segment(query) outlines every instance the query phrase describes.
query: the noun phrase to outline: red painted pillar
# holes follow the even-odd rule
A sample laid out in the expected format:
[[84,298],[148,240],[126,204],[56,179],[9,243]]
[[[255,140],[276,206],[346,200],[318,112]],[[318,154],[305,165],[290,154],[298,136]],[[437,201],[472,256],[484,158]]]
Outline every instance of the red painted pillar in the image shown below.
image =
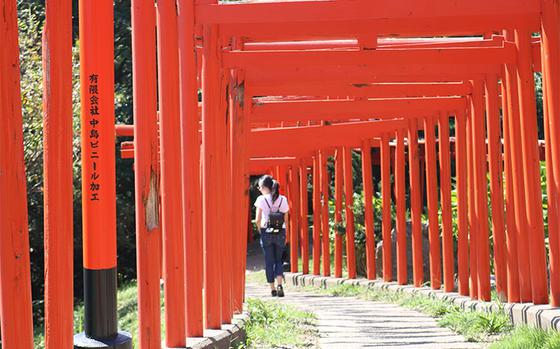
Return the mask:
[[550,289],[551,305],[557,306],[559,276],[553,274],[557,267],[553,264],[558,261],[558,256],[560,245],[557,231],[551,231],[550,223],[552,223],[552,228],[555,229],[558,225],[556,214],[557,211],[558,201],[554,200],[556,195],[555,191],[554,174],[552,154],[552,148],[550,130],[550,113],[548,109],[547,100],[550,96],[546,96],[548,84],[543,81],[543,91],[545,115],[544,123],[545,133],[545,139],[548,140],[545,144],[546,180],[547,180],[547,194],[548,198],[553,198],[553,200],[549,199],[548,206],[549,211],[553,211],[552,217],[548,216],[549,230],[549,257],[550,279]]
[[366,257],[367,277],[370,281],[376,279],[375,260],[375,248],[374,225],[373,196],[372,168],[371,151],[371,145],[369,140],[364,140],[361,147],[362,153],[362,177],[364,192],[364,206],[365,224],[366,246]]
[[418,146],[418,119],[412,119],[409,121],[408,136],[408,148],[410,176],[409,175],[410,187],[410,191],[412,234],[412,249],[413,275],[414,285],[419,288],[422,284],[424,279],[423,265],[422,222],[422,204],[421,191],[420,168]]
[[434,122],[433,117],[426,117],[424,120],[426,168],[427,194],[427,206],[429,221],[430,262],[430,267],[431,287],[436,290],[441,288],[441,251],[439,233],[438,210],[437,180],[435,139]]
[[509,122],[510,123],[508,94],[506,84],[505,67],[501,79],[502,97],[503,132],[504,148],[504,172],[506,193],[505,194],[506,225],[507,255],[507,299],[509,303],[519,302],[520,296],[518,260],[517,255],[518,248],[517,243],[517,238],[519,234],[516,229],[513,187],[512,174],[512,165],[511,142],[509,128],[510,130]]
[[356,278],[355,242],[354,241],[355,232],[354,224],[353,201],[353,185],[352,162],[352,150],[348,147],[343,147],[343,161],[344,181],[345,203],[346,227],[346,244],[347,260],[348,278],[352,279]]
[[[286,196],[289,201],[290,211],[292,210],[290,196],[291,198],[290,190],[289,175],[288,166],[278,166],[278,176],[274,178],[279,182],[280,190],[285,192]],[[289,245],[291,238],[290,233],[291,229],[291,225],[293,221],[291,215],[292,212],[289,212],[288,218],[288,222],[286,222],[286,234],[285,243]]]
[[560,257],[560,238],[559,234],[560,224],[560,138],[560,86],[558,61],[560,56],[560,17],[558,3],[552,0],[543,0],[541,3],[543,8],[542,15],[541,45],[543,66],[543,88],[545,111],[545,120],[547,155],[546,163],[547,167],[548,213],[548,229],[550,245],[549,257],[551,305],[555,307],[560,306],[560,272],[558,268]]
[[[521,131],[519,103],[519,96],[516,65],[506,65],[506,78],[508,109],[509,140],[511,157],[511,185],[513,188],[513,205],[515,220],[515,232],[519,234],[517,237],[517,245],[518,249],[517,254],[519,270],[520,302],[530,302],[532,298],[530,267],[529,249],[527,220],[526,209],[527,202],[525,198],[523,165],[522,160]],[[514,36],[512,32],[507,32],[506,37],[509,42],[515,40]]]
[[182,214],[181,145],[179,102],[179,70],[177,14],[175,2],[171,0],[159,0],[157,4],[157,21],[159,96],[159,113],[162,205],[162,221],[164,268],[164,282],[166,341],[167,347],[180,347],[185,346],[185,319],[184,312],[185,306],[183,237]]
[[309,243],[308,239],[309,235],[308,224],[308,188],[307,171],[307,167],[304,160],[302,160],[299,166],[300,184],[300,202],[301,210],[300,208],[301,216],[300,220],[301,236],[301,240],[302,270],[303,274],[309,274]]
[[452,292],[454,288],[454,263],[452,214],[451,199],[451,163],[450,165],[451,156],[449,134],[449,117],[446,111],[440,114],[438,122],[439,138],[439,155],[440,177],[440,187],[442,219],[442,240],[444,263],[443,262],[444,280],[444,287],[447,292]]
[[202,94],[203,98],[202,105],[202,163],[203,222],[204,264],[204,301],[206,313],[205,327],[209,329],[220,329],[222,324],[221,313],[221,266],[220,237],[223,233],[220,228],[216,215],[220,206],[219,202],[220,198],[219,192],[216,188],[216,183],[219,183],[222,174],[218,163],[220,158],[220,143],[218,139],[222,135],[220,122],[224,117],[218,117],[222,111],[218,100],[222,97],[222,74],[220,64],[220,53],[218,27],[209,25],[203,28],[204,42],[202,68]]
[[300,215],[300,209],[299,200],[300,196],[299,191],[300,186],[299,183],[298,170],[295,166],[290,168],[290,181],[291,189],[290,191],[291,195],[290,202],[291,200],[290,214],[292,223],[290,227],[290,259],[291,261],[290,266],[291,272],[298,272],[298,238]]
[[389,282],[393,280],[392,269],[392,246],[391,229],[392,225],[391,210],[391,167],[390,160],[391,158],[389,140],[389,136],[385,134],[381,138],[381,168],[382,190],[382,217],[383,261],[383,277],[384,281]]
[[490,301],[490,277],[488,217],[487,184],[487,169],[486,134],[484,116],[484,86],[482,80],[475,80],[473,84],[472,112],[472,129],[474,185],[475,220],[474,221],[477,237],[477,242],[476,247],[477,251],[478,299],[486,301]]
[[450,162],[451,158],[449,136],[449,117],[446,111],[439,115],[438,126],[439,134],[439,155],[440,177],[441,210],[442,232],[443,261],[444,283],[444,290],[451,293],[454,289],[454,272],[453,229],[451,199],[451,166]]
[[320,161],[318,152],[317,151],[313,160],[313,242],[312,244],[313,248],[312,252],[313,256],[313,275],[320,275],[320,254],[321,250],[320,237],[321,224],[320,217],[321,204],[320,191],[320,182],[319,173]]
[[84,292],[85,313],[84,320],[84,333],[74,336],[74,348],[89,347],[90,339],[112,338],[104,345],[113,345],[124,342],[131,346],[130,333],[118,332],[117,319],[117,268],[116,227],[116,197],[114,99],[114,65],[113,2],[106,0],[96,2],[81,0],[79,4],[80,14],[80,60],[81,104],[82,210],[83,232]]
[[[241,91],[239,95],[242,99],[238,101],[242,118],[243,131],[245,135],[241,137],[242,141],[242,151],[240,157],[244,161],[242,162],[243,170],[243,185],[238,189],[242,191],[242,208],[244,212],[250,211],[249,208],[250,203],[249,192],[247,186],[250,181],[249,169],[248,136],[251,128],[250,123],[251,103],[245,103],[245,101],[250,99],[253,94],[248,91],[245,87],[244,80],[238,84]],[[241,259],[242,267],[240,271],[242,275],[241,283],[239,286],[242,291],[242,299],[245,300],[245,281],[247,258],[247,245],[244,238],[241,244]],[[243,225],[246,226],[250,221],[250,214],[243,221]]]
[[457,218],[458,240],[458,250],[457,254],[458,262],[458,282],[459,294],[466,296],[469,295],[469,273],[468,218],[468,209],[467,205],[468,201],[467,182],[467,145],[466,122],[466,116],[464,111],[457,111],[455,118],[456,154],[455,158],[456,164],[456,181],[457,203]]
[[536,113],[536,103],[531,53],[531,34],[529,30],[520,29],[515,32],[515,39],[518,52],[518,63],[517,78],[519,86],[519,101],[520,111],[522,156],[524,173],[525,195],[527,203],[527,218],[529,239],[531,283],[532,295],[533,304],[548,304],[546,255],[544,243],[544,231],[542,205],[542,196],[540,182],[540,168],[538,152]]
[[160,291],[161,222],[159,206],[160,187],[159,182],[160,178],[157,109],[156,54],[156,18],[154,0],[134,0],[131,7],[132,31],[134,121],[134,145],[135,159],[134,164],[135,186],[135,203],[138,293],[138,312],[139,322],[137,342],[142,349],[161,346]]
[[322,267],[324,276],[330,276],[330,242],[329,211],[329,183],[330,183],[327,165],[327,155],[325,150],[321,150],[319,154],[320,158],[320,183],[322,196],[321,215],[322,237]]
[[18,31],[16,0],[0,0],[0,6],[3,14],[0,18],[0,31],[3,35],[0,54],[0,122],[0,191],[2,195],[0,202],[0,273],[0,310],[2,341],[3,348],[33,349],[33,334],[29,248],[26,179],[24,162],[20,82]]
[[179,57],[180,101],[182,164],[183,212],[183,220],[185,279],[185,297],[186,337],[199,337],[203,335],[203,311],[202,300],[203,278],[203,247],[200,160],[199,119],[198,102],[197,69],[194,37],[195,33],[194,22],[194,0],[178,0],[178,29]]
[[395,165],[395,175],[396,207],[397,213],[396,217],[397,239],[397,280],[398,284],[403,285],[407,284],[408,278],[407,272],[406,237],[406,209],[405,186],[405,157],[404,134],[404,130],[398,129],[396,133]]
[[46,19],[43,37],[43,90],[44,184],[44,223],[45,267],[45,348],[70,348],[73,344],[73,183],[72,74],[72,1],[58,1],[48,0],[46,4]]
[[[221,239],[219,246],[221,265],[220,275],[221,279],[221,310],[222,314],[221,318],[222,324],[230,324],[233,316],[232,295],[233,290],[232,285],[233,275],[233,237],[232,202],[232,189],[230,184],[221,192],[229,199],[225,200],[219,196],[217,211],[222,213],[228,225],[221,225],[219,228]],[[231,183],[232,175],[230,157],[231,151],[230,149],[229,130],[231,122],[228,104],[230,90],[228,89],[229,79],[224,76],[223,78],[218,101],[219,105],[219,115],[226,116],[218,119],[218,128],[216,129],[218,140],[218,156],[217,160],[218,168],[218,172],[226,183]]]
[[468,191],[468,215],[469,237],[469,257],[470,279],[470,297],[474,299],[478,299],[478,283],[477,260],[477,228],[475,220],[475,196],[474,163],[474,144],[472,140],[473,136],[473,109],[471,105],[472,101],[469,104],[469,114],[467,122],[467,147],[468,179],[467,183]]
[[502,182],[503,177],[502,168],[503,155],[502,152],[502,142],[499,109],[499,103],[498,80],[496,75],[487,75],[485,84],[486,88],[486,122],[487,126],[489,175],[491,191],[492,221],[492,233],[494,245],[494,265],[496,280],[496,290],[501,299],[505,299],[507,292],[506,240],[505,236],[503,187]]
[[[338,148],[336,151],[335,160],[335,215],[334,219],[336,224],[342,224],[343,194],[343,169],[342,148]],[[342,277],[343,253],[343,239],[342,234],[337,231],[336,230],[335,235],[334,249],[335,277],[340,278]]]
[[244,278],[246,265],[246,254],[247,212],[246,208],[248,200],[246,196],[249,181],[247,177],[247,165],[248,160],[246,148],[247,131],[243,101],[245,91],[243,78],[239,72],[233,71],[230,77],[229,89],[233,92],[229,94],[229,107],[231,123],[229,141],[231,152],[229,162],[232,169],[232,183],[231,181],[233,209],[232,215],[233,237],[233,247],[234,251],[233,260],[233,309],[235,313],[241,312],[243,308]]

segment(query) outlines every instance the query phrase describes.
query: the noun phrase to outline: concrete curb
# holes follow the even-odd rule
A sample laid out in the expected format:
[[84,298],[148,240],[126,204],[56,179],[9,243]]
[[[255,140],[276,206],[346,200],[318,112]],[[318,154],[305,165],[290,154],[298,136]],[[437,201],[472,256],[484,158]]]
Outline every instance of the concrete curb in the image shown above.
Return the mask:
[[246,334],[245,325],[250,315],[246,311],[241,314],[234,315],[234,317],[231,324],[223,324],[221,330],[204,330],[204,337],[191,337],[187,338],[187,348],[168,348],[163,345],[162,348],[171,349],[228,349],[246,341]]
[[554,308],[549,305],[535,305],[531,303],[510,303],[498,304],[494,302],[488,302],[473,300],[470,297],[462,296],[455,292],[447,293],[440,290],[433,290],[428,287],[415,287],[411,285],[399,285],[394,282],[385,282],[379,279],[375,280],[359,279],[347,279],[310,275],[304,275],[300,273],[285,273],[286,282],[293,286],[310,286],[324,288],[334,287],[338,285],[356,285],[364,287],[370,287],[395,292],[404,292],[414,294],[419,294],[426,297],[436,298],[447,301],[456,305],[465,310],[487,312],[492,312],[503,311],[508,314],[514,325],[526,325],[539,328],[560,330],[560,308]]

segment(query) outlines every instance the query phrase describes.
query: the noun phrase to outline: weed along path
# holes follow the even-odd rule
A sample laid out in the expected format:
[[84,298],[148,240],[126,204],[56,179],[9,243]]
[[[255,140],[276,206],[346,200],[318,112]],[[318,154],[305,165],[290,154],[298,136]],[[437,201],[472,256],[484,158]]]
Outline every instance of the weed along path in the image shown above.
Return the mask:
[[316,318],[315,324],[318,331],[318,347],[325,349],[354,348],[448,348],[481,348],[480,344],[467,342],[464,337],[456,334],[449,329],[438,326],[435,319],[422,313],[404,308],[396,305],[364,300],[352,297],[336,297],[299,290],[293,287],[286,288],[286,298],[272,298],[266,286],[261,283],[249,282],[247,286],[247,298],[255,298],[266,299],[289,304],[305,311],[313,313]]
[[[354,297],[338,297],[295,287],[286,286],[286,294],[284,298],[271,297],[264,275],[252,262],[258,262],[259,258],[253,255],[248,260],[246,294],[248,299],[258,299],[264,301],[289,305],[314,315],[315,335],[315,340],[308,340],[301,346],[288,345],[273,347],[300,348],[318,347],[323,349],[372,348],[398,348],[455,349],[482,348],[481,344],[469,342],[462,336],[447,328],[440,327],[434,318],[425,314],[396,305],[381,302],[364,300]],[[258,348],[266,346],[255,346]]]

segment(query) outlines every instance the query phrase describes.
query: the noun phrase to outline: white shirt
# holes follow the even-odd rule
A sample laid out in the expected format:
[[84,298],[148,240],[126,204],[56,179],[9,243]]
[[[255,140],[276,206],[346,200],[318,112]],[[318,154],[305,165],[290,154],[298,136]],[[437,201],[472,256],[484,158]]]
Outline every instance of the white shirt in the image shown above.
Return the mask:
[[[266,222],[268,221],[271,208],[276,212],[276,208],[280,213],[287,213],[289,210],[289,206],[287,198],[283,195],[279,195],[279,196],[273,204],[271,194],[264,195],[260,195],[256,200],[254,206],[262,210],[261,222],[257,222],[259,228],[266,226]],[[284,222],[283,227],[285,230],[286,226]]]

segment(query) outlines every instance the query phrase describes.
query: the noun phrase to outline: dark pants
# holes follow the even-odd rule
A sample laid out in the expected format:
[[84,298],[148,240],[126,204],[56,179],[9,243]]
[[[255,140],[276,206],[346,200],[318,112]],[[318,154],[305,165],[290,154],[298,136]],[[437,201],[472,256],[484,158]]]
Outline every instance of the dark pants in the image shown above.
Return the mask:
[[283,276],[283,259],[282,257],[285,245],[286,233],[285,228],[278,234],[267,233],[264,229],[261,229],[261,238],[260,242],[264,253],[265,261],[266,277],[268,283],[273,283],[276,277]]

